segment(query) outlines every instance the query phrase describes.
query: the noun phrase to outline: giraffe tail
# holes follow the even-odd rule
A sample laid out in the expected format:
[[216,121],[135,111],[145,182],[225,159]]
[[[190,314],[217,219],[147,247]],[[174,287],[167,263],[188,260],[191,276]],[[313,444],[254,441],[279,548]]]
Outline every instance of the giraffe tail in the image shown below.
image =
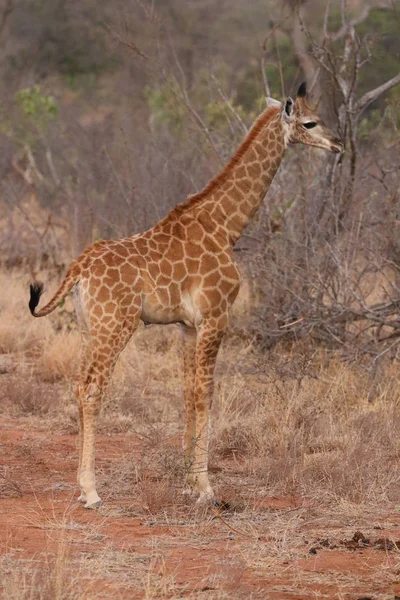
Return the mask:
[[51,300],[42,308],[35,313],[35,310],[39,303],[44,287],[42,282],[36,282],[30,285],[30,293],[29,308],[33,317],[42,317],[52,312],[66,296],[76,283],[80,280],[81,272],[81,268],[77,261],[74,261],[69,268],[61,285]]

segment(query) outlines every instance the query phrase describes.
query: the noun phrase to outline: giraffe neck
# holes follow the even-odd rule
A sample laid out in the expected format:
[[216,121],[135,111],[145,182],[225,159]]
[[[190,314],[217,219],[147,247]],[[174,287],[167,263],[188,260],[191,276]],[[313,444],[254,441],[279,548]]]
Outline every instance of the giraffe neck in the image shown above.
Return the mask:
[[188,207],[192,206],[195,210],[197,217],[202,220],[206,219],[214,222],[214,226],[225,233],[231,245],[235,244],[262,202],[278,169],[284,155],[286,147],[285,138],[279,108],[274,107],[267,110],[259,117],[231,160],[219,175],[211,181],[203,191],[189,198]]

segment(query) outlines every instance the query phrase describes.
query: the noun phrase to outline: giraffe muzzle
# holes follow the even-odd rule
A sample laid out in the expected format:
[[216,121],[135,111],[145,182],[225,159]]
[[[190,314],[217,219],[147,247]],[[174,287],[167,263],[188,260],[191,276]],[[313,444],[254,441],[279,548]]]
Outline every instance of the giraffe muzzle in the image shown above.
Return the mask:
[[335,153],[339,153],[344,151],[344,146],[342,141],[338,138],[333,138],[331,141],[331,151]]

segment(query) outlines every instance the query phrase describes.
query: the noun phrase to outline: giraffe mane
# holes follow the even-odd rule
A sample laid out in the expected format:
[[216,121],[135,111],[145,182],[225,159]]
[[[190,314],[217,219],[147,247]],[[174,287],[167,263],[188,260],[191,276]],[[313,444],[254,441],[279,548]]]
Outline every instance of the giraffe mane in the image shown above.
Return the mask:
[[192,207],[211,193],[215,191],[217,187],[226,182],[233,168],[240,160],[252,144],[255,139],[268,122],[281,110],[280,107],[272,106],[264,111],[256,120],[245,138],[229,161],[225,166],[220,173],[213,177],[203,189],[196,193],[188,196],[186,201],[180,204],[173,209],[166,218],[173,216],[177,216],[188,208]]

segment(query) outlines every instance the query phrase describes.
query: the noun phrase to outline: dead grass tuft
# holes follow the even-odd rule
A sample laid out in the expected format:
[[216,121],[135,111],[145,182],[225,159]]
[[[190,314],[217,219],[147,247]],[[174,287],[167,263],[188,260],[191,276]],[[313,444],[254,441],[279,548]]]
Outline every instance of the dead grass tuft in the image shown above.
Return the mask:
[[3,586],[4,596],[10,600],[77,600],[82,597],[82,574],[80,570],[73,572],[71,562],[68,558],[65,540],[61,537],[55,558],[46,554],[46,562],[37,567],[27,564],[24,570],[22,560],[17,563],[10,560],[10,565],[3,578]]
[[34,377],[22,377],[18,375],[14,375],[10,377],[7,377],[0,387],[0,403],[1,411],[16,416],[25,416],[36,415],[42,417],[48,415],[54,406],[59,406],[59,393],[54,388]]
[[389,493],[400,483],[395,466],[400,449],[397,434],[400,424],[400,408],[398,404],[398,392],[393,389],[391,377],[381,380],[375,392],[375,402],[370,402],[370,388],[374,383],[372,376],[358,368],[335,361],[328,362],[325,368],[321,368],[321,362],[314,361],[310,366],[311,377],[303,372],[299,380],[293,372],[290,377],[290,356],[286,358],[288,364],[283,373],[279,363],[275,369],[269,358],[263,365],[258,355],[254,354],[251,360],[245,362],[252,375],[236,373],[234,383],[229,375],[221,382],[213,426],[213,449],[211,454],[212,466],[217,466],[221,459],[235,460],[235,471],[243,477],[256,478],[266,486],[269,494],[277,493],[344,498],[353,502],[387,500]]
[[184,506],[185,499],[182,493],[186,474],[180,440],[178,444],[176,439],[167,435],[165,428],[156,428],[150,424],[142,425],[139,447],[137,441],[135,452],[129,452],[119,457],[118,461],[112,463],[108,471],[102,474],[101,483],[107,490],[111,498],[119,498],[124,497],[131,498],[139,514],[143,516],[159,515],[166,509],[178,510]]
[[70,380],[76,375],[76,371],[79,358],[80,346],[80,337],[78,332],[61,332],[58,336],[51,339],[44,349],[37,364],[37,375],[44,381],[49,382],[53,382],[65,379]]
[[17,272],[8,272],[0,271],[0,289],[8,291],[0,295],[0,353],[15,353],[31,351],[36,348],[41,348],[52,335],[54,331],[50,319],[35,319],[31,316],[28,308],[29,292],[29,275]]
[[0,474],[0,498],[18,498],[22,496],[22,492],[17,482],[12,480],[8,476],[7,470],[4,468],[4,472]]

